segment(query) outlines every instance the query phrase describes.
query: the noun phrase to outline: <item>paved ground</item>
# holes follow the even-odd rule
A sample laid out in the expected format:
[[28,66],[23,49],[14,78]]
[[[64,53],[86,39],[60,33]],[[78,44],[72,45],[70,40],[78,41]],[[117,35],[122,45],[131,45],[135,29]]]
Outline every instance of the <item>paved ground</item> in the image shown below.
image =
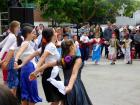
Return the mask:
[[[91,63],[93,62],[87,62],[87,64],[84,68],[82,74],[82,79],[84,83],[88,93],[94,105],[140,105],[140,61],[135,61],[134,60],[133,65],[127,65],[122,61],[117,62],[117,64],[113,66],[109,65],[109,62],[104,60],[103,59],[100,63],[100,65],[95,65]],[[49,105],[45,101],[44,92],[43,94],[41,83],[39,78],[39,93],[40,95],[43,99],[43,103],[36,104],[39,105]]]

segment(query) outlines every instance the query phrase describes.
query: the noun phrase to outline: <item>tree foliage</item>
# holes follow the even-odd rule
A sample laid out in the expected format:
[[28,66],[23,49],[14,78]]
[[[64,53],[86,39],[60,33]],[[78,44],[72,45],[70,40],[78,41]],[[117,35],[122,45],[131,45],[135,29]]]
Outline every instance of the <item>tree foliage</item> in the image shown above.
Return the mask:
[[65,21],[66,22],[79,23],[93,20],[98,22],[105,22],[106,20],[110,20],[115,21],[115,18],[118,14],[118,10],[122,8],[121,7],[123,3],[128,6],[125,9],[124,15],[127,16],[132,16],[133,12],[138,9],[139,5],[138,1],[130,0],[37,0],[40,7],[43,12],[43,16],[48,19],[52,19],[58,21],[56,22],[61,22]]
[[[47,19],[50,20],[54,20],[60,23],[62,22],[81,23],[89,21],[94,21],[103,23],[104,22],[108,20],[115,21],[115,18],[118,14],[118,10],[122,8],[121,7],[123,3],[128,6],[125,9],[124,15],[127,16],[132,16],[133,12],[140,8],[139,6],[140,2],[140,1],[130,0],[27,0],[28,3],[35,3],[42,11],[42,16]],[[0,11],[6,11],[7,9],[7,0],[0,0]],[[26,0],[22,0],[23,4]]]

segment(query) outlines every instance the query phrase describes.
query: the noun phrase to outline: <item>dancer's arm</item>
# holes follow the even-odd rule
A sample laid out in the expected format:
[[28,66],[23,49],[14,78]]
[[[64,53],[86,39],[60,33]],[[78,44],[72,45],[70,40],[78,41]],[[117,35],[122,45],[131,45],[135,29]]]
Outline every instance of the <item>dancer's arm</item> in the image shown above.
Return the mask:
[[78,74],[78,72],[82,63],[82,62],[81,58],[78,58],[75,63],[74,67],[73,68],[72,74],[70,78],[70,80],[68,86],[66,86],[66,93],[69,93],[72,89]]
[[45,59],[51,54],[47,51],[44,51],[44,52],[40,59],[39,58],[39,62],[37,64],[36,69],[40,68],[45,62]]
[[14,54],[14,50],[10,50],[7,54],[5,59],[4,60],[2,64],[2,68],[5,69],[7,68],[7,66],[9,63]]
[[15,58],[15,62],[17,62],[20,57],[23,53],[28,47],[29,43],[26,43],[22,45],[16,54]]
[[14,69],[18,69],[22,67],[35,57],[40,55],[40,53],[41,52],[37,51],[35,52],[27,57],[26,57],[24,61],[22,61],[22,64],[14,67],[16,68]]
[[3,47],[1,50],[0,55],[0,59],[1,61],[4,54],[11,46],[12,44],[13,46],[13,44],[16,40],[16,38],[11,35],[9,35],[4,41],[5,43],[2,42],[3,46]]
[[35,80],[36,79],[38,74],[41,72],[42,72],[47,68],[52,67],[60,64],[59,63],[57,60],[56,62],[48,63],[43,64],[41,67],[37,68],[36,69],[35,71],[30,74],[29,79],[31,80]]

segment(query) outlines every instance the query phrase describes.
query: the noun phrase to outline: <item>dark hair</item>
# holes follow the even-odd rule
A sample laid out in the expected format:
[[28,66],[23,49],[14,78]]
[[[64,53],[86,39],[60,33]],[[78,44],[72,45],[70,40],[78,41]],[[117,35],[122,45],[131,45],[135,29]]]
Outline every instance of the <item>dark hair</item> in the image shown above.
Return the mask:
[[[54,35],[53,30],[52,28],[46,28],[42,31],[42,46],[41,44],[42,48],[41,55],[43,54],[46,44],[50,42],[51,42],[53,35]],[[47,43],[45,43],[43,41],[45,39]]]
[[6,86],[2,85],[0,85],[0,105],[20,105],[17,99]]
[[63,36],[64,37],[68,36],[67,37],[70,35],[68,33],[64,33]]
[[62,51],[62,58],[63,58],[69,54],[71,49],[70,49],[73,44],[74,46],[74,44],[73,40],[65,40],[67,41],[63,41],[61,45]]
[[31,26],[30,27],[34,28],[35,26],[29,23],[23,23],[22,25],[22,29],[23,28],[27,26]]
[[31,33],[33,30],[34,29],[30,26],[25,26],[22,30],[22,35],[24,38],[25,40],[27,38],[27,34]]

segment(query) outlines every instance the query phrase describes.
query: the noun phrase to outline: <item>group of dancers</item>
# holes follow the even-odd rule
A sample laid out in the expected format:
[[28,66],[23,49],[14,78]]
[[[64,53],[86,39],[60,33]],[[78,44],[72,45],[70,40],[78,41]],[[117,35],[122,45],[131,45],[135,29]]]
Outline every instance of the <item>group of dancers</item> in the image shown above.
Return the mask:
[[[56,30],[52,28],[45,28],[40,30],[40,34],[37,38],[35,31],[33,27],[29,25],[25,26],[21,29],[20,28],[20,22],[16,21],[12,21],[9,26],[9,33],[7,37],[0,43],[1,52],[0,53],[0,64],[3,72],[4,80],[5,86],[6,84],[16,98],[18,92],[21,97],[21,105],[34,105],[39,102],[42,102],[42,99],[39,97],[38,92],[37,80],[38,75],[42,75],[42,84],[43,88],[46,98],[47,102],[51,103],[51,105],[93,105],[89,98],[81,79],[81,72],[83,65],[82,59],[81,58],[81,54],[78,41],[76,36],[73,36],[73,39],[67,39],[68,35],[64,33],[64,39],[60,43],[59,41]],[[59,75],[59,67],[62,67],[63,71],[64,79],[64,83],[61,79]],[[20,45],[19,43],[18,34],[20,29],[23,41]],[[20,87],[20,91],[17,91],[18,86]],[[91,41],[94,42],[96,41]]]
[[131,44],[132,40],[129,38],[129,34],[127,32],[124,36],[124,39],[123,39],[120,44],[120,42],[117,37],[117,34],[114,32],[112,32],[111,38],[109,40],[105,40],[101,35],[100,27],[97,25],[95,28],[94,38],[89,39],[89,34],[85,32],[80,38],[80,46],[81,44],[80,48],[81,52],[82,60],[85,61],[89,58],[89,51],[90,47],[88,46],[91,46],[92,52],[92,61],[95,62],[96,65],[98,65],[100,60],[101,59],[104,47],[108,49],[108,58],[106,59],[109,59],[111,63],[111,65],[114,65],[117,59],[117,54],[118,50],[121,50],[124,55],[124,59],[126,64],[132,64],[131,49]]

